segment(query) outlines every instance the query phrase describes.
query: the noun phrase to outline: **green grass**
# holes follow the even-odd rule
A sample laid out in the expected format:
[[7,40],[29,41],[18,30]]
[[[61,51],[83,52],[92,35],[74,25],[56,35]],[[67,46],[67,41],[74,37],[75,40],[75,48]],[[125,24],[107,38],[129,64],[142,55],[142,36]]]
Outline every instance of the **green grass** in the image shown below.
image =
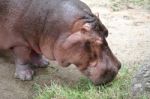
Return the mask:
[[[47,86],[46,84],[44,88],[41,88],[41,86],[37,84],[34,85],[34,88],[37,94],[36,95],[34,98],[35,99],[130,99],[130,89],[132,74],[134,69],[130,69],[124,66],[123,66],[118,75],[117,79],[116,79],[112,82],[106,85],[100,86],[94,86],[89,80],[85,78],[81,78],[81,80],[77,83],[73,85],[61,84],[59,84],[54,81],[52,81],[51,85]],[[139,99],[148,99],[147,97],[143,96],[143,97]]]

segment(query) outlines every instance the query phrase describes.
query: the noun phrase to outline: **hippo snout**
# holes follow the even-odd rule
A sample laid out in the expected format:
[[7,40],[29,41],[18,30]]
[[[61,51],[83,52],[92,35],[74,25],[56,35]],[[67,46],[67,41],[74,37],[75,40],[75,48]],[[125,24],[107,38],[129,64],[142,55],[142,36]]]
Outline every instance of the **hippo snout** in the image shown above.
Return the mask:
[[97,85],[106,84],[114,80],[116,76],[121,68],[121,64],[118,60],[118,64],[115,66],[113,66],[110,68],[103,70],[103,72],[101,71],[99,71],[103,73],[99,73],[101,74],[97,77],[99,78],[93,79],[91,79],[94,85]]
[[104,75],[95,80],[93,79],[90,80],[94,83],[93,84],[97,86],[97,85],[101,85],[106,84],[114,80],[114,79],[118,73],[118,71],[106,71]]
[[88,68],[88,69],[83,72],[82,73],[88,77],[93,83],[95,85],[99,85],[106,84],[114,80],[119,71],[121,67],[121,63],[119,62],[117,62],[119,63],[114,66],[104,66],[100,65],[93,67]]

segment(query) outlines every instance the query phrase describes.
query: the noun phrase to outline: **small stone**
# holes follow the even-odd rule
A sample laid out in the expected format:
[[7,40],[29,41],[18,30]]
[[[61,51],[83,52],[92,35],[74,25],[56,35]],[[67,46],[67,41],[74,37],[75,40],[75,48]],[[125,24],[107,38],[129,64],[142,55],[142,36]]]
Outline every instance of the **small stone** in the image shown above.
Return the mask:
[[134,86],[137,90],[137,88],[141,88],[143,86],[140,84],[135,84]]
[[147,85],[145,86],[150,88],[150,83],[148,81],[146,84]]
[[146,91],[150,92],[150,83],[146,83],[145,88]]
[[150,71],[148,71],[142,76],[147,77],[149,77],[150,75]]

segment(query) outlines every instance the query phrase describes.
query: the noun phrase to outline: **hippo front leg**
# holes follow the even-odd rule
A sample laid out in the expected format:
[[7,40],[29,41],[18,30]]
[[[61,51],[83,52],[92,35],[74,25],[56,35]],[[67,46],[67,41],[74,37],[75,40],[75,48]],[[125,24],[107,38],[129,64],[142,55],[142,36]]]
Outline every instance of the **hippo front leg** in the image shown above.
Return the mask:
[[18,78],[22,80],[32,80],[32,75],[33,77],[34,72],[30,66],[30,59],[31,61],[30,55],[31,51],[28,47],[20,46],[18,47],[14,47],[13,50],[15,59],[16,69],[15,73],[15,77]]
[[37,52],[32,51],[31,54],[31,64],[36,67],[39,68],[44,68],[48,67],[49,63],[49,62],[45,57],[41,55],[36,53]]

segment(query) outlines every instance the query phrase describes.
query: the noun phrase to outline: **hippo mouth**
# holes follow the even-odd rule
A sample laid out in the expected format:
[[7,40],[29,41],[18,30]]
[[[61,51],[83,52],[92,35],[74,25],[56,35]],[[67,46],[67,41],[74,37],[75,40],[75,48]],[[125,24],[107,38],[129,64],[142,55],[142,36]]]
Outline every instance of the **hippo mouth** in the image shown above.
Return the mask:
[[111,76],[110,74],[106,74],[102,77],[98,79],[94,80],[93,81],[92,77],[90,77],[92,82],[93,82],[94,85],[99,86],[97,85],[102,85],[107,84],[114,80],[117,74],[118,73],[111,73]]
[[106,84],[114,80],[117,74],[118,74],[118,70],[120,69],[114,68],[109,69],[98,71],[100,72],[95,71],[98,69],[95,67],[91,67],[85,70],[81,71],[83,75],[84,75],[91,80],[93,84],[97,86],[97,85],[101,85]]

